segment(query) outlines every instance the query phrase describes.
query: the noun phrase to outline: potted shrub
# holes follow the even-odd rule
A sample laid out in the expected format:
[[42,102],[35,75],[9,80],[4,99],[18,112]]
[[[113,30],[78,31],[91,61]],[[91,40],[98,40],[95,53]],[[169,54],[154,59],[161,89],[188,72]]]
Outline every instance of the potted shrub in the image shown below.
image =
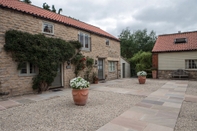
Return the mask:
[[157,69],[158,68],[154,67],[150,69],[152,69],[152,78],[155,79],[157,78]]
[[98,84],[98,80],[99,80],[96,73],[94,71],[93,76],[93,82],[94,84]]
[[137,71],[138,80],[140,84],[144,84],[146,82],[146,78],[147,74],[145,71],[139,71],[138,73]]
[[72,89],[72,93],[74,102],[76,105],[83,106],[86,104],[88,97],[89,89],[88,91],[89,87],[89,82],[84,79],[80,77],[75,77],[77,78],[73,78],[70,82],[70,85]]

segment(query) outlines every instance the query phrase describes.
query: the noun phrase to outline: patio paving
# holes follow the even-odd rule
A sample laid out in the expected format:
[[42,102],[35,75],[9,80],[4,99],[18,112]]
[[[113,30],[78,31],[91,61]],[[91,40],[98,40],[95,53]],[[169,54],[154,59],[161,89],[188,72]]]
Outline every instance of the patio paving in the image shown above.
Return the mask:
[[[97,131],[173,131],[179,114],[182,103],[184,100],[197,102],[197,97],[190,95],[184,95],[188,85],[188,81],[169,81],[165,83],[162,87],[157,90],[153,92],[147,92],[143,90],[138,90],[122,88],[110,87],[110,83],[112,86],[114,83],[121,82],[121,80],[114,80],[107,83],[100,83],[96,85],[91,85],[90,89],[98,91],[106,91],[125,94],[130,94],[135,95],[144,96],[144,99],[133,107],[123,113],[105,125],[99,128]],[[62,91],[56,92],[47,92],[42,94],[36,95],[25,95],[23,96],[10,98],[4,101],[0,101],[0,110],[4,110],[9,108],[23,104],[30,103],[43,100],[50,99],[64,95],[64,92],[68,90],[62,88]]]
[[[116,118],[99,129],[96,131],[109,131],[113,130],[124,131],[157,131],[155,130],[162,131],[173,131],[179,114],[182,103],[185,98],[185,92],[187,88],[188,84],[188,81],[169,81],[159,89],[156,91],[151,93],[143,100],[139,103]],[[186,96],[186,100],[195,101],[197,97],[191,96]],[[141,94],[136,94],[139,95]]]

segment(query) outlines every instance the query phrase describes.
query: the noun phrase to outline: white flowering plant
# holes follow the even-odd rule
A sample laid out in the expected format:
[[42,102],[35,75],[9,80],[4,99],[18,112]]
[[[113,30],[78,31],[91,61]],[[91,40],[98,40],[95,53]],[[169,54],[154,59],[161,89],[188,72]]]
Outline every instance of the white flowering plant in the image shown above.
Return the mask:
[[144,71],[139,71],[138,73],[137,71],[137,76],[147,76],[147,73]]
[[71,88],[75,89],[79,89],[88,88],[90,84],[89,82],[84,79],[80,77],[75,77],[77,78],[73,78],[70,82],[70,84]]

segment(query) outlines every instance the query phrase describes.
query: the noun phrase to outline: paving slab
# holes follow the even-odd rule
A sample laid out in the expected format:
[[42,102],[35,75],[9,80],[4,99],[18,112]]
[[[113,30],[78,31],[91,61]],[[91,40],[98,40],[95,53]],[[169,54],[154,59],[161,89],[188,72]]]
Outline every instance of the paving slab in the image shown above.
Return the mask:
[[140,102],[136,104],[136,105],[125,112],[118,117],[114,119],[109,123],[105,125],[97,131],[110,131],[114,129],[119,129],[119,131],[129,131],[127,130],[136,131],[173,131],[178,117],[183,100],[194,101],[194,103],[197,99],[197,97],[187,96],[185,98],[185,92],[187,88],[187,81],[182,82],[178,81],[172,81],[168,82],[159,89],[156,91],[151,93],[145,98]]
[[146,131],[173,131],[173,128],[168,127],[164,126],[162,126],[154,124],[148,124],[148,126],[143,130]]
[[5,100],[7,101],[0,101],[0,106],[1,106],[7,109],[8,108],[9,108],[21,105],[21,104],[15,101],[9,100]]

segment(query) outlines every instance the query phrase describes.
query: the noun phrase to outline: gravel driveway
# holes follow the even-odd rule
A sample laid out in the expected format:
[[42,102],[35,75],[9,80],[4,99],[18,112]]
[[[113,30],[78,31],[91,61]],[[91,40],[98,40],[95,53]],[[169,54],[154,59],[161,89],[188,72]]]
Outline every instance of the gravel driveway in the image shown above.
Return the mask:
[[[180,113],[178,117],[177,122],[175,128],[175,130],[173,131],[197,131],[197,102],[191,102],[183,101],[183,102]],[[186,95],[192,95],[197,96],[197,81],[189,81],[188,86],[186,93]]]
[[[146,97],[129,94],[126,94],[93,90],[90,90],[88,102],[86,106],[74,106],[71,94],[71,89],[66,89],[64,96],[52,98],[53,99],[44,100],[28,104],[24,104],[21,106],[15,107],[0,111],[0,131],[94,131],[98,129],[130,108],[140,101]],[[197,130],[197,103],[185,102],[184,100],[181,110],[175,129],[175,131],[193,131]],[[145,85],[138,84],[137,79],[126,79],[122,80],[110,81],[104,84],[108,87],[141,90],[152,92],[158,89],[168,81],[166,80],[158,80],[148,79]],[[187,90],[187,94],[197,95],[197,82],[193,81],[189,81],[189,86]]]

